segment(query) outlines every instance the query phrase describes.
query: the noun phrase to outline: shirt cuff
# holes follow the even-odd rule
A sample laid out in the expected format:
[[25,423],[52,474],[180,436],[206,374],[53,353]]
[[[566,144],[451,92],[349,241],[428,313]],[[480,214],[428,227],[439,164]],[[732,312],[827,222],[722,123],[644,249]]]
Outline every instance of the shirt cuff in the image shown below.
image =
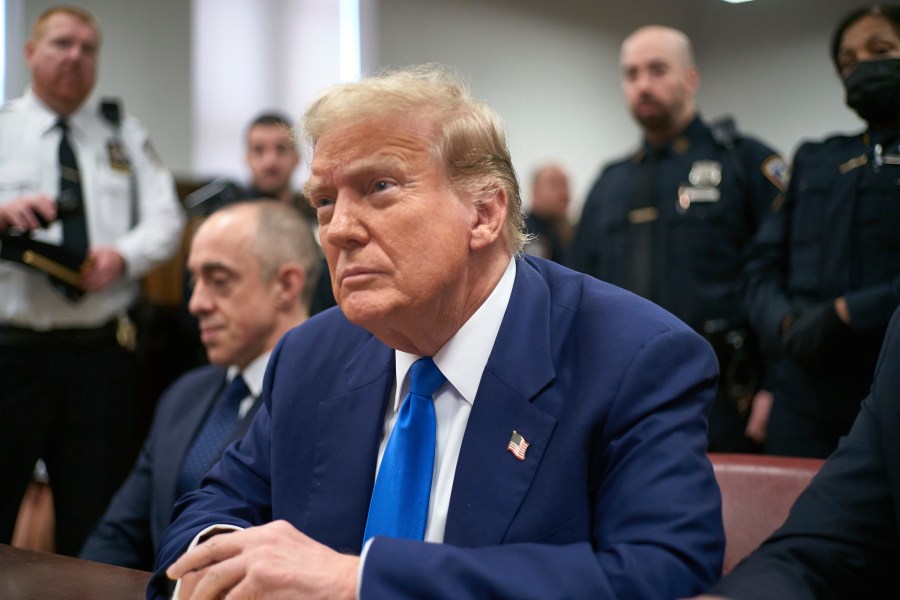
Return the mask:
[[360,554],[360,557],[358,573],[356,595],[356,600],[361,600],[361,589],[363,577],[363,573],[366,557],[374,539],[372,536],[364,545]]
[[[243,528],[237,526],[224,524],[215,524],[205,528],[196,535],[186,550],[185,553],[193,549],[198,545],[211,537],[223,533],[242,530]],[[181,585],[181,579],[178,579],[172,596],[172,600],[179,600],[179,596]]]

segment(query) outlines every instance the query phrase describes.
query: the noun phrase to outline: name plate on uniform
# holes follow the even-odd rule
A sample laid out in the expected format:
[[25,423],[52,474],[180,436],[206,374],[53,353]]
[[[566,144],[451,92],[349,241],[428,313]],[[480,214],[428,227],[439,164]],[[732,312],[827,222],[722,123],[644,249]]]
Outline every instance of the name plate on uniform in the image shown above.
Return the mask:
[[686,211],[690,208],[691,204],[698,203],[708,203],[719,202],[721,195],[720,190],[716,187],[701,187],[681,185],[678,191],[678,208],[682,211]]
[[655,221],[658,217],[658,208],[650,206],[636,209],[629,211],[627,217],[630,223],[634,225],[639,225]]

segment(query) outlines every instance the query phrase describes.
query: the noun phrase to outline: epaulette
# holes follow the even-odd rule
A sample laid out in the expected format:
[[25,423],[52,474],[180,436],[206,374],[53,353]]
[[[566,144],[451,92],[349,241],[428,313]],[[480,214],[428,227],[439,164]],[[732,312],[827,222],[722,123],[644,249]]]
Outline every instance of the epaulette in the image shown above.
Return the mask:
[[710,130],[715,142],[720,145],[726,148],[733,148],[739,137],[735,121],[732,117],[727,115],[710,123]]
[[730,116],[726,115],[710,123],[709,127],[715,143],[723,147],[726,151],[733,168],[738,181],[742,187],[746,185],[748,181],[745,168],[737,151],[736,146],[739,136],[734,119]]
[[121,101],[119,98],[111,97],[104,97],[101,100],[98,110],[103,119],[117,129],[121,126],[122,114]]

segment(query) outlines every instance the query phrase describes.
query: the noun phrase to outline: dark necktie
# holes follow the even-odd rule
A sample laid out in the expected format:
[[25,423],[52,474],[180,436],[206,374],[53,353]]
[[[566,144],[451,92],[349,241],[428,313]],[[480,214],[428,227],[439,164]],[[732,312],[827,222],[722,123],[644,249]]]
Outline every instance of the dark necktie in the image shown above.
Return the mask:
[[177,485],[178,495],[197,489],[203,476],[219,457],[238,424],[239,405],[251,393],[243,377],[239,373],[228,384],[217,403],[195,436],[186,454],[180,470]]
[[660,158],[660,153],[649,148],[637,169],[635,188],[629,206],[629,214],[631,267],[627,271],[625,288],[645,298],[655,300],[657,292],[656,285],[657,258],[659,205],[658,198],[658,173]]
[[387,444],[377,476],[370,504],[364,538],[364,542],[377,535],[416,540],[424,539],[432,483],[435,448],[436,419],[432,395],[444,383],[445,378],[429,356],[415,361],[410,370],[410,389],[401,406],[398,417]]
[[63,229],[63,240],[61,246],[75,256],[85,257],[89,248],[80,173],[76,159],[68,138],[69,127],[65,119],[60,118],[57,124],[61,131],[61,137],[58,152],[60,177],[59,194],[57,208]]

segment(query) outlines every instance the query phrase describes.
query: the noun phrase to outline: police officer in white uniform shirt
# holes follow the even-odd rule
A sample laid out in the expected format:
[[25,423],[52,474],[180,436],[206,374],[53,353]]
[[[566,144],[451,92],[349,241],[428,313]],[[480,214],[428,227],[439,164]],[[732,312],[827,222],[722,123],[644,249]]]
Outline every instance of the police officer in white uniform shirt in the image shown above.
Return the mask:
[[0,281],[0,543],[9,543],[21,499],[37,458],[46,462],[56,510],[56,551],[75,555],[133,461],[133,422],[136,369],[124,316],[139,294],[138,279],[171,255],[180,243],[184,218],[171,175],[152,150],[146,130],[132,117],[124,114],[117,103],[85,103],[94,85],[101,34],[96,17],[76,7],[52,7],[37,19],[24,52],[33,79],[29,91],[0,108]]

